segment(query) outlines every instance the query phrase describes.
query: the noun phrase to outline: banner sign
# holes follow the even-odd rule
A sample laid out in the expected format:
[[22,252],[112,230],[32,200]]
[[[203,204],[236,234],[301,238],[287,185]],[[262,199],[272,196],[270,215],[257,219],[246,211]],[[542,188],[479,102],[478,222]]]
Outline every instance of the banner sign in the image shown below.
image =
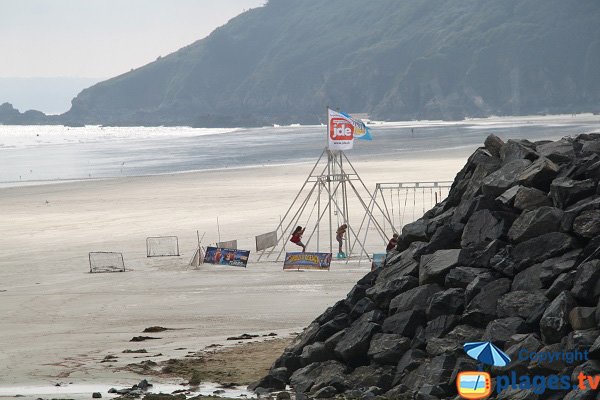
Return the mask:
[[371,271],[375,270],[379,268],[383,268],[384,263],[386,258],[386,254],[382,253],[374,253],[373,256],[372,262]]
[[259,251],[267,249],[273,247],[277,245],[277,233],[278,232],[275,231],[271,232],[256,236],[256,251]]
[[328,146],[329,150],[348,150],[353,148],[353,144],[355,127],[354,121],[350,118],[339,112],[328,109]]
[[204,262],[219,265],[226,265],[240,267],[247,267],[248,260],[250,251],[234,249],[216,247],[212,247],[208,246],[206,250]]
[[232,249],[237,249],[237,240],[230,240],[232,241],[217,242],[217,247],[221,248]]
[[330,267],[332,255],[331,253],[321,253],[299,252],[293,252],[289,253],[286,253],[283,270],[291,270],[293,269],[298,270],[302,269],[315,270],[328,270]]

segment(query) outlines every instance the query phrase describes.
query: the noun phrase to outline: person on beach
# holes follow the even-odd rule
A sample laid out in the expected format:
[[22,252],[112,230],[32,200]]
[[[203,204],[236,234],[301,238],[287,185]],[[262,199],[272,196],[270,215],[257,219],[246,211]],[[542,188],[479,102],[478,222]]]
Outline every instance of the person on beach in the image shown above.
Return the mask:
[[339,247],[339,251],[337,257],[340,258],[345,258],[346,256],[344,252],[343,251],[343,242],[346,231],[348,227],[347,224],[343,224],[337,229],[336,234],[336,240],[338,241]]
[[398,240],[399,235],[396,233],[392,234],[394,235],[390,239],[386,248],[386,252],[388,252],[392,250],[396,247]]
[[303,233],[304,233],[305,229],[300,226],[298,226],[294,231],[291,237],[290,241],[295,244],[301,247],[302,247],[302,252],[305,252],[306,247],[301,241]]

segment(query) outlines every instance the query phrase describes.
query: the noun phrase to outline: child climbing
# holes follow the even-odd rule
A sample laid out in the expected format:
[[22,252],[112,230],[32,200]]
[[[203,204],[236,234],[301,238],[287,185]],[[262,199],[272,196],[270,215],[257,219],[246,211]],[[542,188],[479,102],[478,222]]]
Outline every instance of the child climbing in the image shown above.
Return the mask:
[[339,251],[337,255],[337,258],[346,258],[346,254],[343,251],[343,242],[346,231],[348,227],[347,224],[343,224],[337,229],[336,234],[336,240],[338,241],[339,245]]

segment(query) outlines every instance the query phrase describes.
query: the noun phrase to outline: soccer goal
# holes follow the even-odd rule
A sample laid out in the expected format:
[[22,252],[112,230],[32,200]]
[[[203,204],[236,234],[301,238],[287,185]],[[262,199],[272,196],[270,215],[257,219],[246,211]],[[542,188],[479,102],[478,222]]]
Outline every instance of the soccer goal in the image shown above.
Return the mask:
[[103,272],[124,272],[125,268],[122,253],[114,252],[90,252],[89,257],[90,273]]
[[159,237],[149,237],[146,239],[147,251],[147,257],[172,256],[180,256],[179,251],[178,240],[177,236],[163,236]]

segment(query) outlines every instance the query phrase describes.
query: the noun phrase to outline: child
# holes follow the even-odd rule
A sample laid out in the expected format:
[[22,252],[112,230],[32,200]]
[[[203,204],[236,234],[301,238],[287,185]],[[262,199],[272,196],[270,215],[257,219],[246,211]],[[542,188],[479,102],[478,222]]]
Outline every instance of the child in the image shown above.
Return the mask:
[[340,258],[345,258],[346,256],[344,252],[343,251],[343,244],[344,236],[348,227],[347,224],[344,224],[340,226],[336,232],[336,240],[338,241],[339,245],[339,251],[337,257]]
[[386,252],[388,252],[396,248],[396,247],[398,240],[399,235],[396,233],[394,233],[392,238],[389,241],[386,250]]
[[305,230],[306,229],[299,226],[298,226],[294,231],[290,240],[293,243],[301,247],[302,247],[302,252],[305,252],[306,247],[301,241],[302,236]]

